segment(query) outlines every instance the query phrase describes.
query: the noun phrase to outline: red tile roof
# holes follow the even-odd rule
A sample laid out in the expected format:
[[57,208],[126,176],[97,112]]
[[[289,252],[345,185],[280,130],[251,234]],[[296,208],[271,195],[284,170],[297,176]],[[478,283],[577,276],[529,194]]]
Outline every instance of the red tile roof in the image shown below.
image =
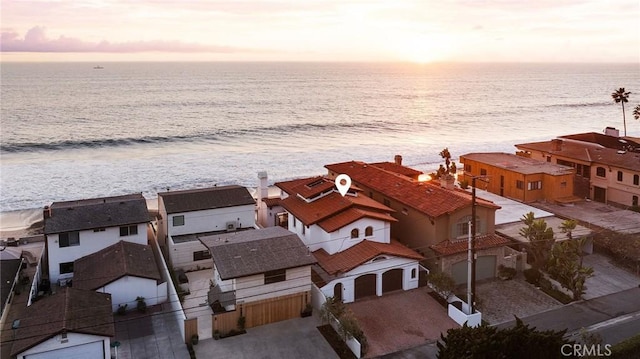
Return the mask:
[[[356,184],[362,187],[368,187],[383,194],[388,197],[419,211],[433,218],[454,212],[462,208],[471,207],[472,199],[470,194],[460,189],[447,189],[434,182],[419,182],[408,179],[404,176],[384,170],[378,167],[361,162],[352,161],[341,163],[325,165],[328,170],[337,174],[343,173],[349,175]],[[478,205],[495,209],[501,208],[492,202],[478,199]]]
[[[457,241],[446,240],[429,247],[439,255],[446,256],[461,253],[468,251],[468,239],[455,240]],[[505,245],[511,242],[507,239],[495,234],[488,234],[476,237],[475,249],[477,250],[491,248]]]
[[[308,202],[294,194],[281,201],[281,205],[289,212],[307,226],[317,224],[327,232],[332,232],[361,218],[372,218],[390,222],[398,221],[390,215],[393,210],[368,197],[360,195],[356,196],[348,195],[343,197],[339,193],[334,192],[309,202]],[[288,186],[286,184],[280,188]]]
[[298,194],[305,198],[311,198],[328,191],[335,187],[335,183],[324,176],[317,176],[315,177],[303,178],[287,181],[275,183],[275,185],[287,193],[291,196]]
[[640,171],[640,153],[618,150],[610,148],[606,148],[600,145],[586,142],[578,142],[566,139],[556,139],[551,141],[535,142],[514,145],[520,150],[535,151],[539,151],[584,162],[615,166],[635,171]]
[[320,249],[313,252],[320,266],[329,274],[334,275],[338,273],[345,273],[370,260],[382,254],[418,260],[424,259],[424,257],[418,253],[397,241],[392,239],[390,243],[383,243],[365,240],[343,251],[330,255],[323,249]]
[[268,207],[280,206],[281,204],[281,198],[277,197],[278,198],[263,198],[262,200],[267,206]]
[[423,172],[416,170],[412,168],[397,164],[393,162],[379,162],[377,163],[372,163],[371,165],[375,166],[387,171],[392,172],[412,178],[417,179],[419,175],[423,174]]

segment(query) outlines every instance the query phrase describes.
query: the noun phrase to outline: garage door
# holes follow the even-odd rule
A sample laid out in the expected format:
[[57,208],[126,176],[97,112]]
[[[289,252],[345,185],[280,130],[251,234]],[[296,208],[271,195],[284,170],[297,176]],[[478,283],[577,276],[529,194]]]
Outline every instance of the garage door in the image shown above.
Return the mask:
[[105,358],[103,347],[103,342],[99,341],[65,348],[52,351],[25,356],[26,359],[62,358],[67,359],[100,359]]
[[376,274],[367,274],[359,277],[355,279],[355,300],[357,300],[364,297],[376,295]]
[[[476,280],[480,280],[495,277],[496,260],[496,256],[479,256],[476,261]],[[451,274],[457,285],[458,284],[462,284],[467,282],[467,260],[463,260],[452,265]]]
[[386,272],[382,274],[382,292],[384,293],[396,290],[400,290],[403,289],[402,283],[403,271],[402,269],[393,269]]

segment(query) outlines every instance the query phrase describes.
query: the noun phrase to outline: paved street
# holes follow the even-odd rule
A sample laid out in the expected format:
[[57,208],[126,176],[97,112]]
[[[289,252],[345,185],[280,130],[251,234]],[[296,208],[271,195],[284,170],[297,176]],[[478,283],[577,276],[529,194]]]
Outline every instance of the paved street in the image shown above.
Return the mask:
[[[640,288],[637,287],[617,293],[589,300],[576,302],[544,312],[523,318],[524,322],[533,326],[539,329],[544,329],[559,330],[568,329],[568,333],[580,330],[580,328],[586,328],[592,325],[610,320],[617,317],[635,313],[640,311]],[[507,327],[515,325],[515,321],[512,321],[498,325],[498,327]]]

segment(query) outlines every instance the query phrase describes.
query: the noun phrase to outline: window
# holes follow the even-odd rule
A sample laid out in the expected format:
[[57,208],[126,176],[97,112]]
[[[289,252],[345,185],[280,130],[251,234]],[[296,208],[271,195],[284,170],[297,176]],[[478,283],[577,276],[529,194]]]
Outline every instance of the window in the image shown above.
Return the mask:
[[365,236],[367,236],[368,237],[373,235],[373,227],[371,226],[369,226],[365,228]]
[[105,228],[96,228],[98,229],[93,229],[94,234],[95,233],[100,232],[104,232],[105,230]]
[[304,225],[302,225],[302,234],[305,235],[306,233],[306,226]]
[[596,176],[601,177],[606,177],[606,172],[605,168],[601,167],[597,167],[596,170]]
[[203,250],[205,251],[197,251],[193,252],[193,260],[196,261],[208,259],[212,258],[211,253],[207,250]]
[[617,171],[617,181],[618,181],[622,182],[623,180],[623,172],[621,171]]
[[388,207],[390,207],[390,203],[389,199],[384,198],[383,200],[383,204]]
[[74,269],[74,262],[65,262],[59,264],[60,274],[62,274],[73,273]]
[[542,182],[540,181],[532,181],[528,183],[528,190],[538,190],[542,189]]
[[411,279],[415,279],[416,277],[416,270],[414,267],[411,271]]
[[635,174],[633,178],[633,184],[636,185],[640,185],[640,175],[636,174]]
[[279,269],[281,270],[276,270],[265,272],[264,277],[264,285],[274,283],[281,282],[286,280],[286,270],[284,269]]
[[562,188],[566,188],[567,187],[567,183],[568,182],[564,181],[560,183],[560,187]]
[[174,227],[178,226],[182,226],[185,224],[185,220],[184,215],[180,215],[178,216],[174,216],[173,219],[173,225]]
[[138,234],[138,230],[137,225],[129,225],[131,226],[126,226],[120,227],[120,236],[125,236],[136,235]]
[[550,164],[551,160],[551,156],[546,156],[546,162],[549,162]]
[[518,180],[516,182],[516,188],[522,190],[524,189],[524,181]]
[[464,171],[467,172],[471,172],[472,168],[470,164],[465,164],[464,167]]
[[293,227],[295,228],[297,225],[297,221],[295,217],[293,219]]
[[638,207],[639,202],[637,201],[639,200],[638,196],[634,196],[636,195],[632,196],[632,206],[634,207]]
[[61,233],[59,236],[59,247],[79,246],[79,232],[75,231],[76,232],[69,232]]
[[356,228],[351,231],[351,236],[352,240],[354,238],[359,238],[359,230]]
[[480,175],[483,176],[487,175],[487,170],[485,169],[481,169],[480,171]]
[[373,192],[371,191],[369,191],[369,197],[372,198],[373,198]]
[[[455,225],[453,229],[454,230],[453,237],[455,238],[468,237],[469,233],[469,221],[473,218],[469,215],[461,218]],[[481,225],[480,217],[476,215],[476,234],[481,233],[480,229]]]

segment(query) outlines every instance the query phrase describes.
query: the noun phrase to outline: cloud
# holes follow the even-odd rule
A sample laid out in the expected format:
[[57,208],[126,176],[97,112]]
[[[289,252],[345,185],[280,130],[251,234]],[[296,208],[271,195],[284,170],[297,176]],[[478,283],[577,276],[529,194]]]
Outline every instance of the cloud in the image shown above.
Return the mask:
[[107,41],[95,42],[89,42],[74,38],[62,36],[56,39],[46,38],[44,27],[36,26],[27,31],[23,39],[15,31],[3,31],[1,35],[0,52],[27,52],[74,53],[128,53],[151,52],[193,53],[204,52],[213,53],[260,52],[264,51],[252,49],[246,49],[228,46],[205,45],[178,41],[165,41],[161,40],[112,43]]

